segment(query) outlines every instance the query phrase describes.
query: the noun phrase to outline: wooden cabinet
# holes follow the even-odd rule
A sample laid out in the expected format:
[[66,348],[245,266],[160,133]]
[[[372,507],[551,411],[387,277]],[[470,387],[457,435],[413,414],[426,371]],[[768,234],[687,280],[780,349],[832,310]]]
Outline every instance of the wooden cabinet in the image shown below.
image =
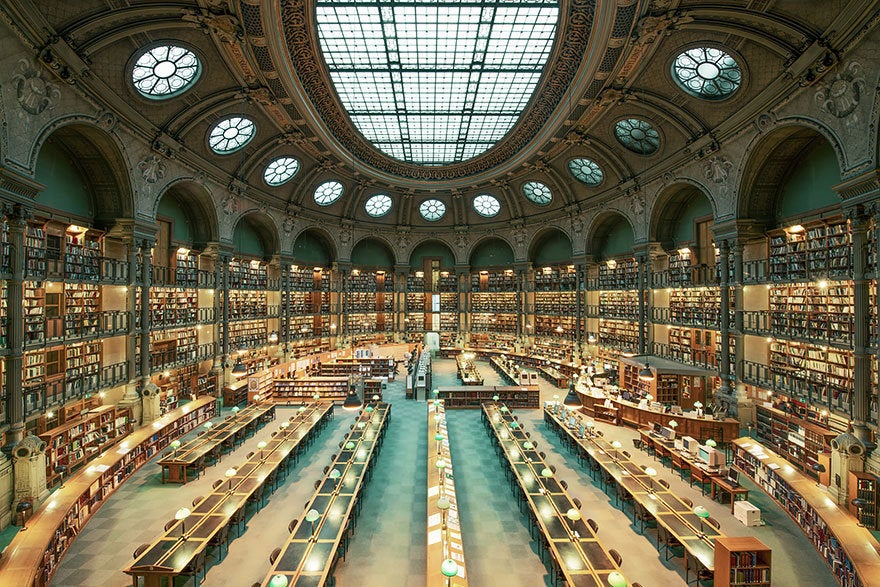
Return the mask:
[[771,550],[759,540],[753,537],[720,537],[715,540],[715,564],[714,583],[715,587],[728,587],[746,585],[752,587],[769,587],[771,583]]
[[[861,524],[870,529],[877,529],[878,515],[878,488],[880,488],[880,478],[872,473],[849,471],[849,477],[847,507],[856,516]],[[866,505],[860,508],[852,504],[853,499],[860,498],[865,500]]]

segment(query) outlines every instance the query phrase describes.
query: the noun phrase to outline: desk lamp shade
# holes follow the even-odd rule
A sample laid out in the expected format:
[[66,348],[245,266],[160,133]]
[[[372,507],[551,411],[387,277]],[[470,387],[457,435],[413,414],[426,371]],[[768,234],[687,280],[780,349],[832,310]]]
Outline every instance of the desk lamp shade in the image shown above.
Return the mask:
[[381,397],[377,394],[374,394],[372,397],[372,401],[375,402],[379,402],[380,398]]
[[700,401],[696,401],[693,405],[695,408],[699,409],[703,407],[703,405]]
[[176,511],[175,515],[175,519],[178,520],[182,520],[188,517],[191,513],[190,509],[185,508],[181,508]]
[[436,468],[443,470],[441,469],[443,469],[447,466],[445,460],[441,459],[438,459],[435,464]]
[[541,474],[542,477],[548,478],[553,476],[553,474],[552,470],[546,467],[542,469]]
[[237,471],[236,470],[235,468],[229,468],[224,473],[226,477],[231,477],[235,475]]
[[693,513],[697,516],[704,519],[709,517],[709,512],[703,505],[699,505],[694,508]]
[[437,499],[436,507],[441,510],[448,510],[451,506],[450,501],[445,496]]
[[365,410],[367,413],[371,413],[375,410],[374,409],[372,405],[368,405],[365,409]]
[[618,441],[616,440],[612,442],[611,445],[614,449],[618,449],[622,448],[622,444]]
[[316,509],[311,509],[306,513],[305,520],[308,522],[312,523],[316,521],[320,518],[320,514]]
[[435,433],[434,439],[439,442],[443,440],[444,438],[444,436],[442,434],[438,433],[436,435]]
[[581,408],[581,403],[579,397],[576,392],[574,383],[573,382],[569,384],[568,392],[563,402],[564,406],[575,408]]
[[213,423],[212,421],[208,421],[203,424],[203,426],[204,428],[209,430],[213,427]]
[[349,390],[348,394],[343,402],[342,406],[344,410],[351,411],[357,410],[363,406],[363,403],[354,386],[352,386]]
[[657,475],[657,470],[652,467],[646,467],[645,472],[648,476],[652,476],[652,477]]
[[502,413],[504,413],[508,412],[508,409],[506,405],[502,405],[499,409]]
[[435,388],[432,390],[432,394],[436,397],[439,396],[439,389]]
[[289,427],[289,423],[288,421],[284,421],[279,426],[283,431]]
[[231,372],[233,376],[239,378],[247,374],[247,368],[240,357],[238,357],[233,367]]
[[819,463],[814,463],[811,465],[811,469],[817,473],[823,473],[826,471],[826,467],[823,464]]
[[678,424],[676,420],[670,420],[669,423],[669,427],[674,429],[675,428],[679,425]]
[[517,421],[512,421],[510,424],[510,428],[515,429],[519,428],[519,425]]
[[626,587],[627,583],[625,579],[621,573],[614,571],[608,575],[608,582],[611,587]]
[[527,450],[531,450],[535,447],[534,446],[530,441],[527,441],[523,443],[523,448]]
[[266,441],[261,441],[257,444],[257,448],[263,450],[267,445]]
[[348,441],[345,446],[345,448],[349,450],[353,450],[355,447],[355,443],[352,441]]
[[230,410],[234,413],[232,414],[237,414],[240,410],[241,409],[237,406],[235,406]]
[[450,559],[445,559],[441,565],[441,572],[444,576],[448,577],[452,577],[458,574],[458,565],[454,560]]
[[357,423],[357,427],[358,429],[362,429],[366,426],[365,422],[361,421]]
[[496,394],[495,396],[494,394],[492,398],[494,402],[497,402],[499,400],[499,396]]
[[647,381],[653,381],[655,377],[654,373],[647,362],[644,367],[640,370],[638,376],[640,380]]
[[277,574],[272,577],[269,583],[269,587],[287,587],[289,583],[288,579],[285,575]]
[[717,442],[713,440],[715,439],[710,438],[706,440],[705,445],[709,447],[713,448],[717,446]]
[[576,521],[581,519],[581,515],[579,511],[575,508],[570,508],[566,513],[566,517],[572,521]]
[[315,401],[319,401],[320,399],[320,395],[319,393],[315,393],[313,396],[313,398]]
[[170,445],[172,449],[176,451],[180,448],[181,444],[181,440],[174,440]]
[[329,477],[335,481],[341,477],[341,472],[337,469],[333,468],[329,473]]

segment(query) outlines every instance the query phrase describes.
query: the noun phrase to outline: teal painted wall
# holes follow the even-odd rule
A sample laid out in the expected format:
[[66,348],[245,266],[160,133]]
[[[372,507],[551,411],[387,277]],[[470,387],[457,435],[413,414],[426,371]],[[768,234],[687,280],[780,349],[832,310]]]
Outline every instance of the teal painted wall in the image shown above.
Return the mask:
[[360,242],[356,245],[352,251],[351,258],[352,265],[356,267],[376,267],[392,269],[395,263],[395,259],[386,246],[378,241],[368,239]]
[[634,238],[632,230],[629,224],[624,218],[620,218],[610,229],[597,245],[598,258],[609,258],[622,255],[629,255],[632,251],[634,242]]
[[686,242],[690,242],[695,240],[694,227],[694,219],[713,215],[712,207],[708,199],[701,194],[693,196],[686,206],[679,215],[674,232],[675,244]]
[[570,262],[572,258],[572,244],[568,237],[564,234],[558,231],[553,231],[540,240],[535,246],[533,262],[537,264],[543,264],[566,263]]
[[332,263],[331,255],[322,241],[313,235],[306,232],[297,237],[293,247],[293,257],[295,261],[303,263],[326,267]]
[[36,169],[36,180],[46,186],[37,199],[39,203],[52,208],[86,218],[91,218],[95,216],[91,195],[87,187],[88,183],[72,161],[62,149],[49,141],[44,144],[39,154]]
[[514,260],[514,255],[512,249],[503,241],[499,239],[493,239],[482,244],[471,254],[470,265],[472,268],[493,267],[508,266],[513,264]]
[[175,242],[184,243],[193,243],[194,239],[192,231],[192,226],[186,212],[180,205],[179,201],[173,196],[165,195],[160,201],[157,211],[157,215],[161,217],[168,217],[173,221],[172,226],[173,231],[172,238]]
[[409,263],[410,267],[421,269],[423,265],[423,260],[425,257],[441,259],[441,267],[447,269],[454,268],[455,263],[455,259],[449,248],[442,244],[437,242],[426,242],[418,245],[413,251],[410,257]]
[[233,237],[233,246],[236,253],[263,258],[267,256],[264,245],[259,233],[255,227],[243,219],[236,226]]
[[817,140],[817,144],[795,165],[795,169],[785,182],[781,190],[776,208],[776,218],[779,220],[832,205],[839,205],[840,199],[830,187],[841,181],[837,157],[831,145],[826,140]]

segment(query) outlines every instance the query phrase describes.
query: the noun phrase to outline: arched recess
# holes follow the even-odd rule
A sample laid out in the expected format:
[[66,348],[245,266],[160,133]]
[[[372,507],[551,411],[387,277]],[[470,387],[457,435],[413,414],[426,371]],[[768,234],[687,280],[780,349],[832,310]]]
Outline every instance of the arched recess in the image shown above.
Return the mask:
[[587,238],[588,251],[596,261],[631,255],[634,243],[634,233],[632,225],[624,215],[615,211],[607,211],[598,215],[594,220]]
[[409,259],[409,266],[413,269],[420,270],[424,270],[426,261],[439,260],[440,264],[439,267],[443,269],[452,269],[455,265],[455,254],[448,245],[438,240],[430,239],[421,242],[414,247]]
[[279,239],[276,226],[269,215],[258,212],[249,212],[242,216],[237,222],[233,232],[233,250],[235,255],[239,256],[268,260],[279,252]]
[[824,135],[814,128],[796,125],[788,125],[772,131],[752,148],[744,168],[737,208],[737,216],[741,219],[753,219],[766,228],[774,227],[787,218],[799,217],[808,212],[830,209],[839,206],[840,200],[831,187],[840,182],[840,170],[839,149]]
[[363,239],[356,243],[352,249],[350,258],[353,267],[358,268],[371,268],[387,270],[392,270],[395,264],[395,255],[391,247],[385,241],[377,238],[369,237]]
[[469,264],[472,269],[481,268],[510,268],[514,262],[515,257],[512,249],[508,243],[502,239],[495,237],[491,237],[480,241],[474,246],[469,257]]
[[213,200],[204,186],[191,180],[182,180],[169,185],[157,200],[154,215],[159,220],[167,219],[171,221],[171,242],[201,250],[208,243],[218,240],[219,232],[217,210]]
[[310,228],[301,232],[297,237],[293,245],[292,256],[295,263],[312,265],[318,267],[329,268],[336,259],[337,255],[333,241],[330,235],[317,228]]
[[714,212],[712,202],[702,189],[691,183],[680,182],[667,187],[660,192],[655,200],[651,215],[649,230],[649,239],[653,242],[659,242],[666,251],[687,247],[695,251],[700,263],[714,263],[714,254],[711,228],[714,222]]
[[571,240],[565,233],[557,228],[549,228],[542,231],[536,235],[532,242],[529,253],[529,260],[535,265],[552,265],[567,264],[571,263],[573,253]]
[[71,214],[71,218],[101,229],[110,228],[119,218],[132,218],[134,214],[134,203],[125,160],[114,138],[101,129],[91,125],[80,123],[71,123],[55,128],[40,144],[35,167],[35,179],[47,186],[36,199],[37,204],[46,208]]

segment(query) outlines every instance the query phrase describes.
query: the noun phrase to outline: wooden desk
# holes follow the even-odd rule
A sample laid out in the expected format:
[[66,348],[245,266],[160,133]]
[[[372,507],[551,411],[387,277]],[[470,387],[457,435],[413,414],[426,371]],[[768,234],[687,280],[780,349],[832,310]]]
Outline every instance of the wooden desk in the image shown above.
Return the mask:
[[198,467],[199,460],[214,452],[220,453],[225,444],[231,449],[236,437],[245,435],[252,430],[256,430],[259,424],[275,417],[275,405],[270,403],[248,405],[245,409],[222,421],[203,434],[182,445],[172,454],[159,461],[162,471],[162,484],[168,482],[185,484],[188,480],[188,472],[191,468]]
[[223,528],[229,525],[234,516],[243,510],[252,497],[262,495],[264,484],[274,477],[282,466],[286,466],[301,444],[307,442],[315,429],[322,427],[332,413],[332,404],[319,403],[308,406],[293,417],[288,426],[282,428],[267,441],[267,445],[236,469],[236,474],[228,478],[210,494],[206,496],[194,506],[189,517],[175,524],[156,540],[123,571],[136,578],[143,577],[145,587],[158,587],[167,579],[173,582],[173,578],[185,572],[198,557],[203,556],[208,545]]
[[482,406],[483,420],[498,451],[504,456],[509,468],[510,475],[514,478],[520,491],[520,500],[527,503],[533,520],[544,538],[544,542],[567,585],[576,587],[585,586],[595,587],[608,585],[609,574],[621,571],[591,527],[582,518],[572,522],[565,514],[571,509],[577,509],[569,495],[555,477],[544,477],[541,473],[548,466],[535,448],[527,449],[522,444],[529,439],[510,412],[502,411],[503,404],[487,403]]
[[[433,402],[427,402],[428,452],[427,469],[427,587],[446,587],[447,579],[440,571],[443,560],[452,559],[458,564],[458,574],[450,582],[452,587],[467,587],[468,583],[458,511],[452,463],[443,402],[435,409]],[[444,496],[449,502],[449,508],[445,512],[438,507],[438,500]],[[438,459],[443,459],[445,466],[442,472],[436,466]],[[438,434],[443,437],[439,441],[435,438]],[[439,421],[434,420],[439,415]]]
[[720,501],[725,493],[730,495],[730,507],[731,515],[734,511],[734,506],[737,499],[748,501],[748,497],[749,493],[748,489],[739,485],[734,486],[725,478],[719,475],[711,476],[711,493],[710,497],[714,500],[717,494]]
[[642,507],[656,519],[659,524],[683,545],[685,553],[685,565],[688,570],[688,558],[695,559],[704,569],[714,570],[714,540],[724,535],[694,514],[692,508],[673,492],[660,484],[641,467],[622,454],[622,449],[616,449],[604,438],[597,436],[580,436],[580,430],[569,427],[564,421],[563,407],[558,405],[544,408],[545,422],[561,436],[565,435],[591,459],[595,462]]
[[189,432],[214,415],[216,407],[215,397],[203,397],[171,411],[155,422],[134,431],[115,447],[66,480],[63,488],[57,489],[47,501],[35,511],[28,521],[28,530],[15,536],[0,560],[0,575],[4,584],[20,587],[43,587],[49,583],[62,557],[82,528],[94,513],[119,486],[151,458],[167,447],[171,441]]
[[[290,586],[298,585],[311,587],[324,585],[332,578],[339,550],[346,548],[354,517],[359,512],[361,495],[366,481],[370,478],[375,455],[379,452],[386,429],[385,424],[390,416],[391,404],[380,403],[369,405],[359,413],[354,427],[343,442],[343,447],[319,484],[317,490],[308,503],[296,527],[283,546],[272,568],[264,579],[262,585],[267,586],[274,575],[286,575]],[[311,510],[318,512],[319,518],[313,523],[306,521],[306,515]],[[339,478],[335,480],[330,476],[335,471],[339,472]]]
[[568,375],[564,374],[554,367],[543,365],[538,368],[538,372],[558,388],[563,389],[567,389],[569,384],[570,379]]
[[796,470],[788,461],[751,438],[740,438],[733,441],[734,451],[734,467],[749,477],[787,512],[803,531],[829,566],[841,584],[854,587],[880,587],[880,544],[868,529],[861,527],[853,514],[833,501],[829,493],[817,487],[815,480]]
[[456,358],[458,374],[461,380],[463,385],[470,385],[483,386],[484,380],[472,359],[465,359],[462,355],[458,355]]
[[[739,436],[739,423],[737,419],[728,418],[721,420],[716,420],[709,418],[701,418],[687,414],[675,415],[640,407],[635,403],[609,396],[612,404],[617,410],[618,419],[616,424],[623,424],[638,428],[649,427],[655,422],[667,427],[670,420],[675,420],[678,424],[676,430],[677,436],[690,436],[702,442],[710,438],[714,439],[719,445],[729,442]],[[603,419],[596,411],[604,405],[606,397],[601,397],[588,393],[579,388],[577,392],[582,405],[584,413],[597,419]]]

